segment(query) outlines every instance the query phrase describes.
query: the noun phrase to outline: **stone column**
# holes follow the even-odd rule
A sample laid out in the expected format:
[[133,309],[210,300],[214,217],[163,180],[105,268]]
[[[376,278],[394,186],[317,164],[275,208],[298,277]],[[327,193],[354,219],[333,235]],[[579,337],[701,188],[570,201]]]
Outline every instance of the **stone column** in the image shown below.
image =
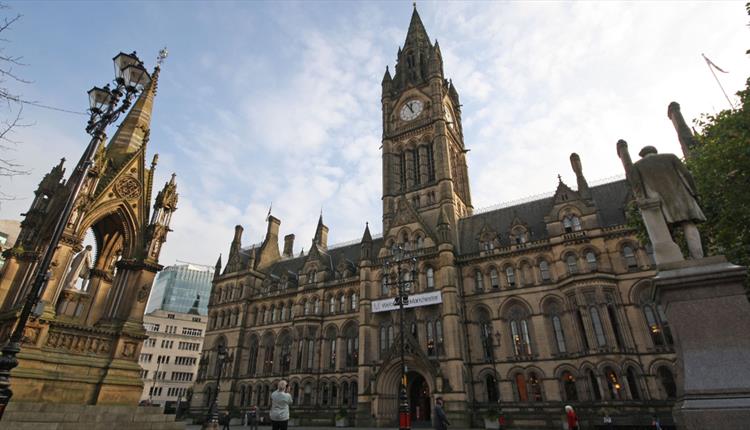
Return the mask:
[[750,338],[745,331],[750,325],[750,307],[743,284],[746,278],[746,268],[729,264],[723,256],[658,265],[660,270],[655,278],[655,294],[665,309],[670,326],[675,333],[675,347],[679,372],[677,379],[678,389],[678,399],[673,410],[674,417],[679,429],[694,430],[719,427],[726,430],[746,429],[750,420]]

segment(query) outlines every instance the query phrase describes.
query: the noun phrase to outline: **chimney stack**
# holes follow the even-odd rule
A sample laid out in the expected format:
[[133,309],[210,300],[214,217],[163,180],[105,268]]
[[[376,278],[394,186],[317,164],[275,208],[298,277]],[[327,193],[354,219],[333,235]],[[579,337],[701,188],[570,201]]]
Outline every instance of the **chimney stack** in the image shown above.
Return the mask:
[[283,256],[286,257],[292,257],[293,255],[293,248],[295,236],[294,234],[289,234],[284,237],[284,243]]

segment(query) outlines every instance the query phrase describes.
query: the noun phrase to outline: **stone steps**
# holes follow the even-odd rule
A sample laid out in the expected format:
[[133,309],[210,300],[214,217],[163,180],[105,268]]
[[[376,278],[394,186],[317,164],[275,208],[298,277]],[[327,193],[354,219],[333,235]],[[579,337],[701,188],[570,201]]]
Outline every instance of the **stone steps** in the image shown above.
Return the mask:
[[185,430],[185,424],[181,422],[175,422],[175,416],[163,414],[161,408],[144,406],[77,405],[28,402],[15,402],[11,401],[6,410],[0,425],[0,430],[74,430]]

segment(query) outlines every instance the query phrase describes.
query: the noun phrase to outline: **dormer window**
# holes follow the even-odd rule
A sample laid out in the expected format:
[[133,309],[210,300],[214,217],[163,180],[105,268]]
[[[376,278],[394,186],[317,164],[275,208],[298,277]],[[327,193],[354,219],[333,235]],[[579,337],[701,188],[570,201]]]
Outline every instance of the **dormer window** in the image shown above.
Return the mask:
[[522,244],[528,242],[528,233],[525,228],[521,227],[517,227],[512,230],[511,235],[511,242],[517,244]]
[[566,216],[563,220],[563,226],[566,233],[570,233],[576,231],[580,231],[582,228],[580,220],[576,215]]

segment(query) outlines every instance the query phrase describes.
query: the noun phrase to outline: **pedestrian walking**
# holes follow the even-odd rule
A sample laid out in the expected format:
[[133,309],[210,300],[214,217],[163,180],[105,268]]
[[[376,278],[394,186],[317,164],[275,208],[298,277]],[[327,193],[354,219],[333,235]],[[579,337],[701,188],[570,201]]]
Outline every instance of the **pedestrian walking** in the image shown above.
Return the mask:
[[613,426],[612,422],[613,422],[612,418],[611,417],[608,413],[609,412],[604,412],[603,422],[604,426],[607,430],[612,430]]
[[443,401],[442,397],[437,397],[435,401],[435,417],[434,426],[435,430],[447,430],[450,424],[443,408]]
[[568,426],[568,430],[577,430],[579,429],[578,420],[577,416],[572,406],[566,404],[565,408]]
[[289,415],[289,407],[293,402],[292,396],[288,393],[288,385],[285,380],[281,380],[278,384],[278,389],[271,394],[271,408],[269,414],[272,424],[272,430],[287,430]]
[[652,426],[654,429],[655,430],[662,430],[658,416],[654,415],[652,421]]
[[226,410],[221,416],[218,423],[222,425],[222,430],[230,430],[229,424],[230,420],[230,416],[228,412]]
[[252,405],[246,412],[245,417],[246,418],[245,422],[245,426],[250,428],[250,430],[258,430],[257,409],[256,405]]

